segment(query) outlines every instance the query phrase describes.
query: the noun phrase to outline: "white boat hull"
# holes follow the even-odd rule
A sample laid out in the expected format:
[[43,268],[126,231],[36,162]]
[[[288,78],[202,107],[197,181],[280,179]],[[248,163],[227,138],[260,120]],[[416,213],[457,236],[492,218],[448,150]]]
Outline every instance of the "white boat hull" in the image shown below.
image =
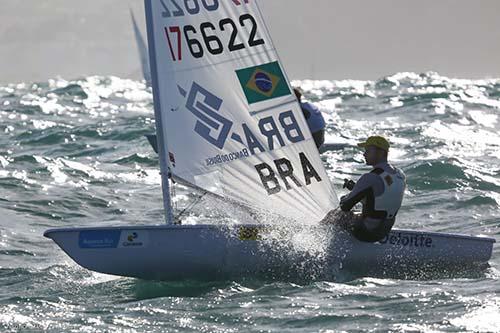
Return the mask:
[[[340,274],[346,273],[355,276],[423,277],[425,272],[447,270],[452,271],[475,270],[487,267],[495,240],[490,238],[428,232],[393,230],[388,238],[378,243],[363,243],[344,233],[337,233],[329,240],[324,255],[306,251],[288,251],[284,247],[265,240],[266,229],[261,226],[248,226],[226,227],[200,225],[196,226],[165,226],[53,229],[45,232],[45,236],[52,239],[78,264],[90,270],[108,274],[152,280],[179,280],[183,279],[206,280],[233,279],[259,277],[278,279],[308,279],[312,278],[333,280]],[[328,226],[322,226],[323,230],[327,233]]]

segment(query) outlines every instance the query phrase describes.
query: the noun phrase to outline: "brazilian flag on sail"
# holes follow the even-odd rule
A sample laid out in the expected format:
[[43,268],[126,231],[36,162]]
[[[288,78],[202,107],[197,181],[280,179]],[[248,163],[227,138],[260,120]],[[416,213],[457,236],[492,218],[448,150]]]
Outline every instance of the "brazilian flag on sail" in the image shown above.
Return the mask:
[[270,63],[243,69],[235,71],[249,104],[253,104],[259,102],[264,101],[283,96],[290,95],[291,93],[283,73],[278,62],[272,62]]

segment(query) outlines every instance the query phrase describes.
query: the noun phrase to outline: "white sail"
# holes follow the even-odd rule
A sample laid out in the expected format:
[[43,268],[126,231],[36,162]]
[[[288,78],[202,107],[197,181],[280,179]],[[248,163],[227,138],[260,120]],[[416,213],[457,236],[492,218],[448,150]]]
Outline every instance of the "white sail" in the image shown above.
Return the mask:
[[150,45],[153,86],[156,108],[161,108],[160,127],[164,141],[166,158],[174,175],[196,186],[251,207],[267,210],[288,218],[311,221],[319,220],[338,203],[310,132],[281,65],[256,0],[146,0],[146,14],[148,18],[148,41]]

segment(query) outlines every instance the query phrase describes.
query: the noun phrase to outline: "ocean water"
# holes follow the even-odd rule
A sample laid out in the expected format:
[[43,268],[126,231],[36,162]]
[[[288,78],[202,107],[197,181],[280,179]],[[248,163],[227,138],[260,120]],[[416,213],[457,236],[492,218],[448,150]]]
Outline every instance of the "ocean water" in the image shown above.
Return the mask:
[[[296,282],[259,280],[200,282],[155,282],[109,276],[88,271],[75,264],[50,240],[41,236],[47,228],[81,226],[162,224],[163,217],[158,159],[143,136],[155,131],[151,91],[141,82],[111,77],[93,77],[70,80],[56,79],[45,82],[0,85],[0,332],[407,332],[500,332],[500,252],[495,245],[490,268],[478,275],[443,279],[407,280],[365,278],[343,281],[312,281]],[[328,151],[321,156],[340,195],[342,178],[355,178],[364,171],[362,153],[352,145],[372,134],[386,135],[393,144],[390,157],[393,163],[404,170],[408,178],[408,191],[397,221],[398,227],[425,230],[487,235],[500,241],[500,80],[450,79],[434,73],[400,73],[375,81],[295,81],[304,91],[306,97],[321,106],[328,123],[327,140],[346,144],[344,149]],[[201,202],[184,216],[191,223],[218,221],[221,217],[203,214],[211,202]],[[180,212],[195,202],[197,196],[180,186],[176,191],[176,211]],[[305,247],[312,240],[304,236]]]

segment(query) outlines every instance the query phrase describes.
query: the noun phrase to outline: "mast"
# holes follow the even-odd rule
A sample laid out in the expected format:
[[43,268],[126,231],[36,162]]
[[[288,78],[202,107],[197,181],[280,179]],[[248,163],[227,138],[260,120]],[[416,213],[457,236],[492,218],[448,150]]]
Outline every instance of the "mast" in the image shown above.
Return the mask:
[[159,95],[159,89],[157,69],[155,44],[154,39],[154,35],[152,11],[151,0],[144,0],[145,8],[148,42],[150,66],[150,71],[151,75],[155,117],[157,138],[158,138],[158,152],[160,160],[160,169],[162,184],[163,199],[166,223],[170,225],[174,224],[174,220],[171,202],[169,179],[169,172],[168,161],[166,152],[167,144],[165,136],[164,138],[162,113]]

